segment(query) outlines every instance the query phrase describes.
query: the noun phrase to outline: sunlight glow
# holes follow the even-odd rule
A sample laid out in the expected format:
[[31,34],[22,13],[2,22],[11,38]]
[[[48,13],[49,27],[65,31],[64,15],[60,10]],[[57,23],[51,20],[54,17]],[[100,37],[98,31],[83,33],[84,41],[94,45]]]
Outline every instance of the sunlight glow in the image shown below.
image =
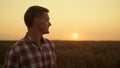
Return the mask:
[[78,33],[73,33],[72,36],[73,39],[78,39],[78,35],[79,37]]
[[1,10],[0,13],[1,17],[0,15],[0,40],[19,40],[24,37],[27,31],[26,24],[25,26],[24,19],[24,15],[26,11],[30,6],[37,5],[47,8],[50,12],[49,11],[50,20],[51,24],[52,24],[49,30],[50,33],[45,35],[45,38],[47,38],[51,40],[76,40],[74,41],[83,40],[112,40],[110,41],[116,40],[120,41],[120,4],[120,0],[74,0],[76,1],[70,0],[1,0],[0,5]]

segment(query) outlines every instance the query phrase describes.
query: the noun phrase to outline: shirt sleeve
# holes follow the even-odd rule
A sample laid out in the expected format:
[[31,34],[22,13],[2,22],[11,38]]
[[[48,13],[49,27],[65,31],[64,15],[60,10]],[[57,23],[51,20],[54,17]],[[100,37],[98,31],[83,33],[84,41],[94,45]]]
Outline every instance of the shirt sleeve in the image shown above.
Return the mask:
[[17,54],[16,54],[14,49],[11,48],[7,51],[4,63],[3,68],[18,68],[18,63]]
[[56,63],[54,68],[57,68],[57,61],[56,50],[54,44],[52,42],[52,44],[54,48],[54,57],[55,63]]
[[53,55],[55,63],[54,68],[57,68],[57,62],[56,49],[54,44],[51,40],[49,43],[51,44],[51,48],[53,51]]
[[56,49],[53,43],[52,42],[54,48],[54,52],[55,60],[56,65],[55,63],[55,68],[57,68],[57,58],[56,53]]
[[53,42],[47,39],[48,42],[50,46],[51,52],[52,50],[53,56],[52,55],[53,59],[53,60],[55,63],[53,68],[57,68],[57,61],[56,50],[55,46]]

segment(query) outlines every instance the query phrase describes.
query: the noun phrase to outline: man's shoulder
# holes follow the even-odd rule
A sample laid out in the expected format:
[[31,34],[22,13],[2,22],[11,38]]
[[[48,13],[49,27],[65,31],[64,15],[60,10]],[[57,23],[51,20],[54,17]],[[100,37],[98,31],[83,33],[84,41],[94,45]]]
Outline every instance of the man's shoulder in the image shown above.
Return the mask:
[[55,48],[53,41],[49,40],[50,39],[45,38],[45,43],[48,44],[50,45],[48,46]]
[[50,40],[46,38],[44,38],[44,42],[47,43],[53,44],[54,43]]
[[13,44],[10,48],[10,49],[19,50],[19,48],[23,46],[25,42],[25,41],[26,40],[22,39],[18,41]]
[[19,49],[20,44],[21,46],[22,40],[15,42],[14,44],[9,47],[7,51],[9,55],[10,54],[11,55],[16,53],[20,50]]
[[20,46],[21,46],[26,42],[24,41],[26,40],[22,39],[18,41],[13,44],[13,47]]

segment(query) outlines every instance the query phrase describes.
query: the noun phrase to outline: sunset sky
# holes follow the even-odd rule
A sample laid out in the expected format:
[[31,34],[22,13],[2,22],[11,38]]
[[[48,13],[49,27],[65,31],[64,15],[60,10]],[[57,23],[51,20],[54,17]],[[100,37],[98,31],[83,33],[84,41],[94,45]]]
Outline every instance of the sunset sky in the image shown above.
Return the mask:
[[45,7],[49,9],[50,11],[49,15],[50,17],[50,21],[52,25],[49,30],[50,32],[50,33],[43,36],[51,40],[120,40],[120,0],[0,0],[0,40],[19,40],[24,37],[27,31],[26,26],[25,26],[23,17],[25,12],[28,8],[29,7],[33,5],[37,5]]

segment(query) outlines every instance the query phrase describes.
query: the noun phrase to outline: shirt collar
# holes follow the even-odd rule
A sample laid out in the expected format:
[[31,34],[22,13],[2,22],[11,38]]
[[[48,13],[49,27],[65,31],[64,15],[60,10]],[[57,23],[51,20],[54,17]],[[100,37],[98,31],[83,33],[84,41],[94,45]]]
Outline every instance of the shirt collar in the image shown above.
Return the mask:
[[[25,38],[28,38],[31,42],[32,40],[32,43],[36,44],[33,40],[28,34],[27,32]],[[43,44],[45,43],[45,42],[43,37],[42,36],[40,41],[42,45]]]

